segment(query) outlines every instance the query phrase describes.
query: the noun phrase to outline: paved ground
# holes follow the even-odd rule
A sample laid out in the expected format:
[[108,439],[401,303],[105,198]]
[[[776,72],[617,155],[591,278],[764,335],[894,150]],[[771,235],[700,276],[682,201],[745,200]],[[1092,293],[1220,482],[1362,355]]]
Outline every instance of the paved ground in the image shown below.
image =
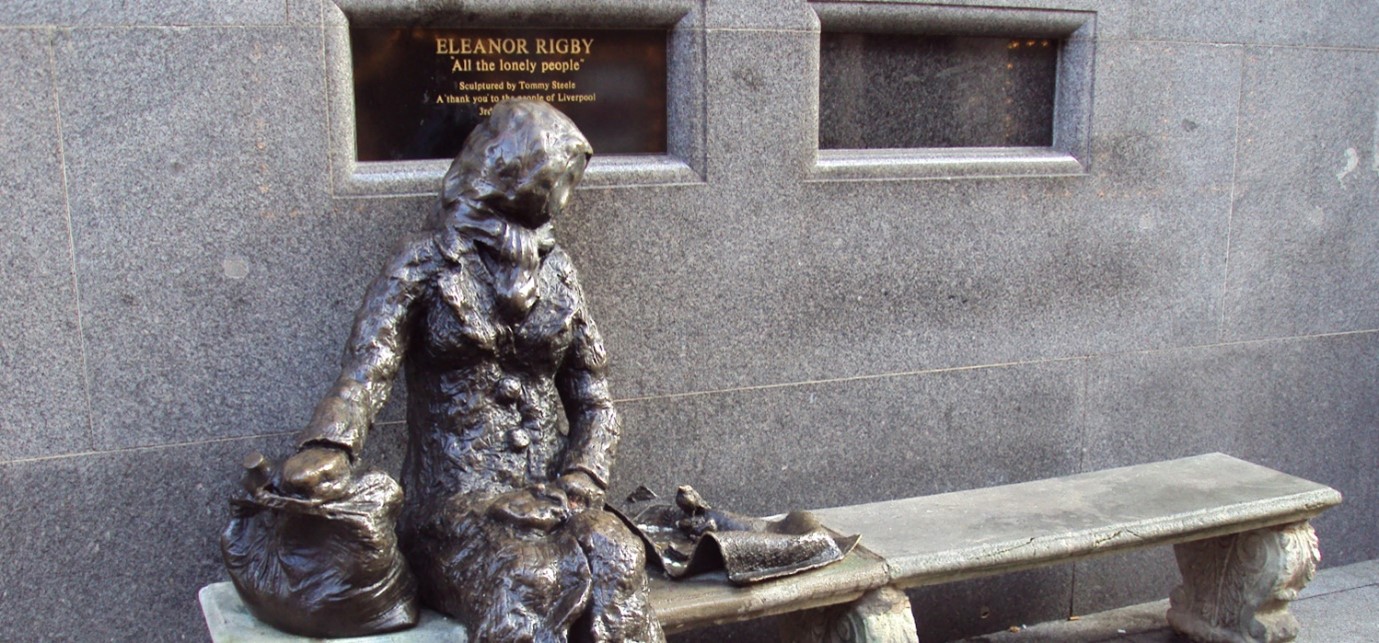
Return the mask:
[[[1347,566],[1322,570],[1291,606],[1303,629],[1296,643],[1362,643],[1379,642],[1379,559]],[[1164,600],[1086,616],[1076,621],[1042,623],[1016,632],[1007,632],[965,639],[965,643],[1182,643],[1188,640],[1177,636],[1169,629],[1164,616],[1169,602]]]

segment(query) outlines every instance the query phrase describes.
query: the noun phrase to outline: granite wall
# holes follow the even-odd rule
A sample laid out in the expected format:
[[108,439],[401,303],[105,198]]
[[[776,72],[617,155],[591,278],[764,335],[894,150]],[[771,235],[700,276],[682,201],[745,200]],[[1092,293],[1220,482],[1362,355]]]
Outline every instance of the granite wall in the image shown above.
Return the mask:
[[[1356,1],[945,0],[949,3],[1095,11],[1089,150],[1080,176],[931,179],[819,175],[816,166],[819,19],[804,0],[680,0],[672,170],[595,168],[558,233],[576,260],[613,358],[613,385],[627,419],[616,489],[694,483],[710,500],[751,513],[852,503],[1035,479],[1218,450],[1338,487],[1347,503],[1317,521],[1326,566],[1379,558],[1379,395],[1379,289],[1379,3]],[[340,8],[320,0],[105,2],[7,0],[0,15],[0,391],[0,638],[8,640],[204,640],[195,590],[223,578],[216,543],[240,455],[253,448],[280,455],[330,381],[358,296],[398,235],[422,225],[439,171],[427,164],[405,180],[359,181],[340,142]],[[1164,550],[914,593],[926,641],[1164,597],[1175,578],[1169,552]],[[394,467],[402,431],[393,408],[372,440],[373,455]],[[613,18],[662,11],[652,0],[596,0],[585,4]],[[465,9],[539,13],[556,0],[475,3]],[[722,629],[721,639],[749,639],[761,626]]]

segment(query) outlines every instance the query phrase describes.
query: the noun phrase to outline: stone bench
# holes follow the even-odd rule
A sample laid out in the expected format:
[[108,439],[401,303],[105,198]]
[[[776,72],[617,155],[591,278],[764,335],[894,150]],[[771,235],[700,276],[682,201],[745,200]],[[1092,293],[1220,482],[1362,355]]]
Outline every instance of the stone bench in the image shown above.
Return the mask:
[[[1297,633],[1297,623],[1287,611],[1288,603],[1311,577],[1318,557],[1316,538],[1307,520],[1342,500],[1334,489],[1220,454],[1208,455],[1025,483],[816,511],[823,522],[839,532],[862,534],[861,546],[840,563],[812,572],[742,588],[730,586],[722,576],[708,575],[678,582],[654,579],[651,600],[668,633],[785,613],[801,613],[783,622],[783,640],[915,642],[918,636],[904,589],[1069,562],[1107,553],[1173,543],[1184,582],[1173,593],[1168,619],[1175,629],[1203,641],[1287,641]],[[218,643],[302,639],[278,633],[253,620],[228,582],[203,587],[201,601],[213,639]],[[364,640],[398,642],[465,641],[460,626],[428,612],[417,629]]]

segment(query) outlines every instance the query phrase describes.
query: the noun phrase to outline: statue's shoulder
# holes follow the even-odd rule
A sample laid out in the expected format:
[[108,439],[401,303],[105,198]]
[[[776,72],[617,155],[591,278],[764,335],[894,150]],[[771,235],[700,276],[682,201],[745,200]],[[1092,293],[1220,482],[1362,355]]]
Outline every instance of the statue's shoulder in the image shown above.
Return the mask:
[[578,273],[573,261],[563,248],[557,245],[551,249],[544,262],[546,266],[566,289],[573,293],[576,300],[582,301],[583,294]]
[[406,236],[398,243],[384,268],[384,275],[392,278],[415,282],[423,281],[437,272],[444,258],[435,235],[430,233],[418,233]]
[[545,263],[562,274],[574,272],[574,264],[567,252],[562,247],[557,244],[552,246],[545,259]]
[[545,259],[545,264],[553,270],[556,275],[560,277],[562,281],[572,286],[576,284],[578,280],[578,272],[572,259],[564,249],[560,245],[555,245],[550,251]]

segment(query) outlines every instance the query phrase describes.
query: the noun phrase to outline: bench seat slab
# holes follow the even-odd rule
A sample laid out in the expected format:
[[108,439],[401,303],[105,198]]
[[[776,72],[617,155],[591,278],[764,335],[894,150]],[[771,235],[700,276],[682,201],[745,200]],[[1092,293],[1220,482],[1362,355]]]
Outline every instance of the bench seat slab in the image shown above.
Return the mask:
[[[212,643],[310,643],[323,640],[303,637],[278,630],[254,617],[230,581],[207,585],[201,589],[198,596]],[[417,626],[407,630],[379,635],[342,639],[351,643],[466,643],[470,640],[464,627],[431,610],[422,609]]]
[[861,544],[882,557],[888,565],[892,585],[903,588],[934,584],[1071,561],[1109,552],[1192,541],[1305,520],[1342,501],[1335,489],[1220,454],[1206,455],[1010,485],[815,511],[822,522],[838,532],[862,534]]
[[885,563],[863,548],[859,546],[839,562],[810,572],[742,587],[731,585],[722,572],[710,573],[674,582],[653,574],[651,585],[651,602],[666,632],[670,634],[709,625],[727,623],[855,601],[871,591],[885,586],[888,580]]

